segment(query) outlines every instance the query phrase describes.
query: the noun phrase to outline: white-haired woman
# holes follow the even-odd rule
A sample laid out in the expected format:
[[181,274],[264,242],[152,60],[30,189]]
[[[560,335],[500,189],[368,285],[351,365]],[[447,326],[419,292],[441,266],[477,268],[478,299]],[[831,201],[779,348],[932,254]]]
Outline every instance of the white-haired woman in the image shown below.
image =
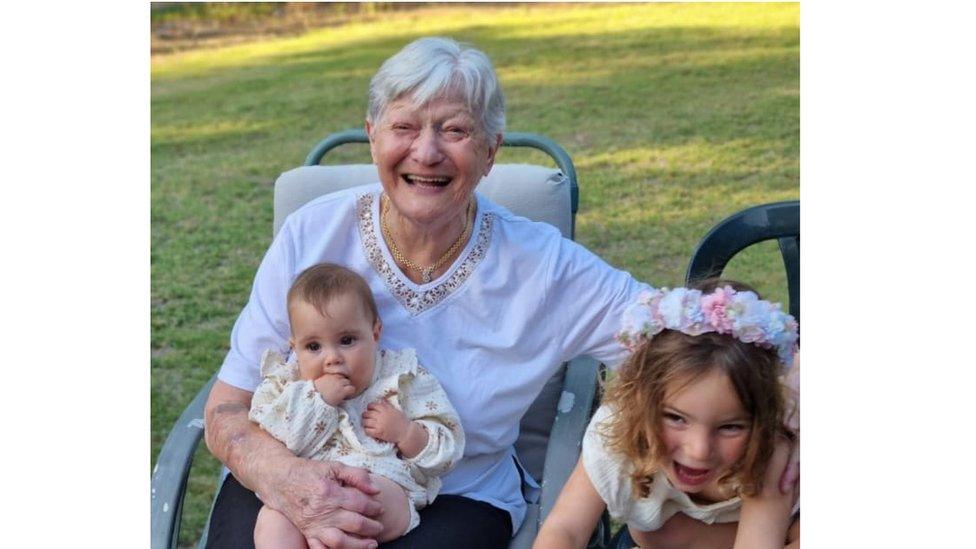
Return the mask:
[[421,525],[389,547],[504,547],[523,521],[526,505],[521,485],[533,482],[520,474],[513,448],[522,416],[559,363],[583,353],[613,365],[623,360],[626,350],[613,339],[623,310],[646,286],[561,235],[555,228],[518,217],[473,191],[493,165],[505,124],[503,96],[490,60],[482,52],[441,37],[415,40],[385,62],[371,81],[366,127],[380,182],[315,199],[288,217],[258,269],[250,298],[233,329],[230,349],[206,407],[206,445],[231,471],[217,498],[209,538],[211,547],[242,547],[248,545],[260,501],[286,515],[303,532],[311,547],[372,547],[380,526],[374,519],[381,511],[364,470],[299,458],[248,420],[250,397],[260,380],[259,359],[265,348],[287,351],[289,330],[285,295],[294,277],[310,265],[324,261],[343,264],[368,279],[384,324],[384,348],[415,348],[424,365],[437,377],[460,415],[467,441],[463,459],[443,480],[441,495],[420,512]]

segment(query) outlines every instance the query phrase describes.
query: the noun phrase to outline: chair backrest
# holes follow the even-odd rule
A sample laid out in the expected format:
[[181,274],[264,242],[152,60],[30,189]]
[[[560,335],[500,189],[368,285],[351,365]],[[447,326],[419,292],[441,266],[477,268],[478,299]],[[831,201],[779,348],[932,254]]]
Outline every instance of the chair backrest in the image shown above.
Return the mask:
[[[571,207],[571,197],[568,179],[558,170],[534,165],[499,164],[477,185],[477,191],[516,214],[538,221],[545,221],[557,227],[565,237],[571,238],[573,229],[573,213]],[[275,235],[288,215],[309,201],[319,196],[355,186],[379,182],[376,166],[372,164],[354,164],[338,166],[302,166],[283,173],[275,182],[274,201],[274,229]]]
[[[573,238],[578,192],[575,179],[575,170],[567,153],[555,143],[541,136],[515,133],[506,135],[502,146],[532,147],[547,153],[555,160],[559,169],[527,164],[496,164],[488,175],[478,184],[477,191],[516,214],[537,221],[547,222],[559,229],[565,238]],[[275,181],[274,198],[274,229],[275,235],[288,215],[309,201],[319,196],[355,186],[378,182],[376,165],[366,164],[324,166],[316,165],[329,150],[344,143],[368,143],[365,133],[361,130],[348,130],[328,136],[312,150],[303,166],[285,172]],[[523,418],[516,450],[523,465],[535,479],[541,480],[549,434],[554,421],[566,371],[564,364],[549,381]]]
[[734,255],[752,244],[774,239],[778,241],[786,272],[789,291],[789,311],[799,322],[800,316],[800,298],[799,294],[800,280],[799,268],[800,232],[800,201],[786,201],[755,206],[731,215],[710,230],[695,250],[686,275],[686,283],[720,275]]

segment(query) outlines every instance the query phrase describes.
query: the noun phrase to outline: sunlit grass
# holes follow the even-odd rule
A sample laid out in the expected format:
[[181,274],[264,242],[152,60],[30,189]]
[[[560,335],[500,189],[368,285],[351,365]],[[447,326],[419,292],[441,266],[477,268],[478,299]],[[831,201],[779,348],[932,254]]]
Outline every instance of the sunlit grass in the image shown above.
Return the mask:
[[[505,88],[509,129],[544,134],[561,143],[575,159],[582,191],[576,238],[608,261],[660,287],[680,284],[693,248],[710,227],[732,213],[755,204],[799,197],[799,7],[794,4],[704,4],[540,5],[502,7],[439,6],[428,9],[384,14],[380,19],[320,29],[295,37],[154,57],[152,61],[152,304],[152,453],[154,458],[180,411],[222,361],[233,322],[247,298],[254,271],[270,241],[273,181],[281,172],[301,164],[309,149],[328,133],[363,124],[368,80],[384,59],[411,40],[424,35],[446,35],[477,45],[491,56]],[[729,273],[754,285],[774,299],[785,299],[785,281],[773,243],[734,259]],[[182,543],[200,535],[218,464],[203,451],[192,477]],[[541,153],[505,150],[498,161],[550,163]],[[329,162],[368,162],[365,148],[341,148]]]

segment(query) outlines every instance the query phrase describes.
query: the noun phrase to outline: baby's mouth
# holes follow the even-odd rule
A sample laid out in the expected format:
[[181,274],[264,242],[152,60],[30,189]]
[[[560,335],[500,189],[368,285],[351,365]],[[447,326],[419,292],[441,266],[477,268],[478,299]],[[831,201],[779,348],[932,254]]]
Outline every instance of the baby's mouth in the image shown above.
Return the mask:
[[439,188],[447,186],[451,182],[452,178],[447,176],[424,176],[409,174],[405,174],[401,176],[408,184],[431,188]]
[[674,469],[679,481],[684,484],[693,486],[702,484],[709,479],[711,469],[697,469],[685,466],[675,461],[673,464]]

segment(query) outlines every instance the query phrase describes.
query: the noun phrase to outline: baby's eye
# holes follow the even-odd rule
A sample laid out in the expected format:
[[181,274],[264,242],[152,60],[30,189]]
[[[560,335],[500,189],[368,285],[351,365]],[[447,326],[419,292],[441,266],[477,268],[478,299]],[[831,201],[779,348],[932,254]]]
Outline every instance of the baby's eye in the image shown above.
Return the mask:
[[318,352],[321,348],[320,344],[316,342],[311,342],[306,345],[306,350],[313,352]]
[[356,339],[354,336],[350,336],[346,335],[348,336],[342,336],[340,339],[340,344],[345,345],[350,345],[354,343],[355,343]]

